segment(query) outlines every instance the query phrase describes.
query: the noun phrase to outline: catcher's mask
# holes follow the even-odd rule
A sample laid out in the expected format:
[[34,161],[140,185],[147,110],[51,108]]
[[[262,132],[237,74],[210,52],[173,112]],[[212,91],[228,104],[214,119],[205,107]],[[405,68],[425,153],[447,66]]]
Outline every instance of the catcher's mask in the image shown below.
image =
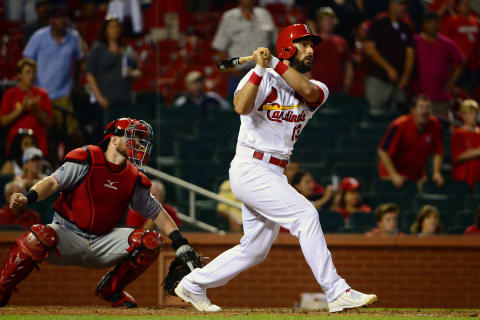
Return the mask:
[[147,163],[151,151],[152,145],[151,141],[153,137],[153,132],[151,127],[146,121],[127,118],[120,118],[109,123],[104,132],[104,138],[100,141],[99,145],[105,148],[111,136],[123,136],[126,144],[126,152],[128,160],[134,164],[138,169],[143,169],[143,164]]

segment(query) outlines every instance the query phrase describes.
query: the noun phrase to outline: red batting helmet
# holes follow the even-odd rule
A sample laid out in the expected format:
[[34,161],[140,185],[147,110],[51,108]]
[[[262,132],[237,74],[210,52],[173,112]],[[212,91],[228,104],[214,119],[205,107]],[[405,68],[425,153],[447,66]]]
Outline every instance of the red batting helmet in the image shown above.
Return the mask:
[[126,150],[127,158],[137,167],[141,169],[148,160],[152,146],[151,141],[153,137],[153,132],[151,127],[146,121],[127,118],[120,118],[109,123],[104,132],[104,138],[100,141],[99,145],[102,145],[108,142],[110,137],[115,136],[124,136],[126,143]]
[[312,41],[314,45],[318,45],[322,41],[321,37],[317,35],[312,33],[309,27],[305,24],[294,24],[285,28],[279,33],[276,44],[278,54],[278,58],[283,59],[289,59],[295,55],[296,49],[294,42],[301,39],[308,39]]

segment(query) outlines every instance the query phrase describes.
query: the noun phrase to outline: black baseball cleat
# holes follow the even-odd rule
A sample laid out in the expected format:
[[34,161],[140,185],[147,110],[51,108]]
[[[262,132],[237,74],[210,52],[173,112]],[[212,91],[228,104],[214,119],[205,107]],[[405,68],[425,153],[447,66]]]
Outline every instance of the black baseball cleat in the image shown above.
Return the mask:
[[137,308],[138,306],[135,300],[131,295],[126,292],[122,290],[112,290],[114,285],[114,281],[112,281],[113,270],[112,270],[102,277],[97,286],[95,293],[98,297],[111,303],[112,307]]

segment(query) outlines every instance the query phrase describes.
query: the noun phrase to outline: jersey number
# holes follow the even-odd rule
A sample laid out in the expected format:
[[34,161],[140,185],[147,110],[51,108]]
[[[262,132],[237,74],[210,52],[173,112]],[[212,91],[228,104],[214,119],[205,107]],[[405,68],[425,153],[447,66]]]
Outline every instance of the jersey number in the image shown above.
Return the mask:
[[300,124],[296,125],[293,129],[292,138],[291,136],[291,141],[294,141],[298,139],[301,131],[302,126],[303,125]]

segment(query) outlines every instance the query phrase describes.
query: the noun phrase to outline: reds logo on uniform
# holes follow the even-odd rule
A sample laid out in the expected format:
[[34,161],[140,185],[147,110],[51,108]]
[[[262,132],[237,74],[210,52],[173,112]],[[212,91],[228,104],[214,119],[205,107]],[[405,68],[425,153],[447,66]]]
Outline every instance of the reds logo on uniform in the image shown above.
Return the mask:
[[113,185],[119,182],[117,182],[109,180],[105,181],[108,182],[104,184],[104,188],[105,187],[112,189],[117,190],[119,189],[115,186]]

